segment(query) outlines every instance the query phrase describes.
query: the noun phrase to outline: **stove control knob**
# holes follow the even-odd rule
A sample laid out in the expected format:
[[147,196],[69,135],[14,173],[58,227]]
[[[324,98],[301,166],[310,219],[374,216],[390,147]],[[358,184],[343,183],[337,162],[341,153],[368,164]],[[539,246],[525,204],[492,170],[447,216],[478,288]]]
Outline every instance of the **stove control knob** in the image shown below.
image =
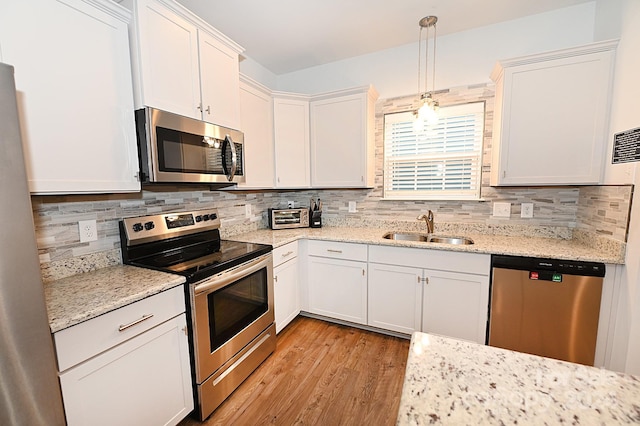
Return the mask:
[[210,219],[213,220],[217,219],[217,214],[215,213],[211,213],[210,215]]
[[154,222],[150,221],[144,224],[144,228],[147,230],[151,230],[155,228]]
[[203,219],[204,221],[208,221],[210,218],[209,214],[205,214],[204,216],[203,214]]
[[140,223],[136,223],[134,224],[133,224],[132,228],[134,232],[139,232],[143,230],[144,229],[142,224]]
[[201,222],[202,221],[202,217],[201,215],[197,215],[195,218],[196,223],[197,222]]

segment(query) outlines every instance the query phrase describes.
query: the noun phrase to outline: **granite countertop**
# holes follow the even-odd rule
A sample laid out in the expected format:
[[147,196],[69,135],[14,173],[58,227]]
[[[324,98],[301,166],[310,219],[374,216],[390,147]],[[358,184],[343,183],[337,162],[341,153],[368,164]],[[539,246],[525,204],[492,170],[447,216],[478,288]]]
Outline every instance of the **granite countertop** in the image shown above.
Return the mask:
[[640,378],[597,368],[477,344],[453,339],[416,332],[412,337],[397,421],[398,425],[447,424],[563,424],[602,425],[640,423]]
[[45,284],[44,289],[50,327],[53,333],[150,296],[184,283],[186,279],[182,276],[126,265],[118,265],[100,269],[90,272],[75,275]]
[[286,230],[260,230],[228,237],[233,240],[267,244],[277,247],[299,239],[329,240],[334,241],[442,250],[550,258],[599,262],[613,264],[624,264],[624,254],[617,250],[608,250],[608,247],[591,247],[576,241],[552,238],[473,234],[463,234],[475,240],[473,245],[461,245],[394,240],[386,240],[382,236],[391,229],[336,227],[324,227],[322,228],[302,228]]

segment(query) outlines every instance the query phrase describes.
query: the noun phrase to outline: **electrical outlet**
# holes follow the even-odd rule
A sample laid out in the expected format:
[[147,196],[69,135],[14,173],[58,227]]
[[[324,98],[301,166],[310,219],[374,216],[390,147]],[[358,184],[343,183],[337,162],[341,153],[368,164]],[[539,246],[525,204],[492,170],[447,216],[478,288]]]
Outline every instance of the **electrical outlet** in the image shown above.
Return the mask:
[[294,208],[294,201],[289,200],[288,202],[287,200],[287,207],[290,208]]
[[251,217],[251,209],[252,211],[251,205],[252,204],[248,203],[246,204],[245,205],[245,217],[247,218]]
[[521,217],[524,218],[532,218],[533,216],[533,203],[522,203],[521,206]]
[[506,218],[510,217],[511,211],[511,203],[498,202],[494,202],[496,203],[493,203],[493,216],[496,217],[506,217]]
[[348,206],[348,211],[349,213],[353,213],[357,212],[356,207],[356,201],[349,201]]
[[86,242],[95,241],[98,239],[97,230],[97,225],[96,220],[85,220],[83,221],[79,221],[78,224],[80,238],[80,242]]

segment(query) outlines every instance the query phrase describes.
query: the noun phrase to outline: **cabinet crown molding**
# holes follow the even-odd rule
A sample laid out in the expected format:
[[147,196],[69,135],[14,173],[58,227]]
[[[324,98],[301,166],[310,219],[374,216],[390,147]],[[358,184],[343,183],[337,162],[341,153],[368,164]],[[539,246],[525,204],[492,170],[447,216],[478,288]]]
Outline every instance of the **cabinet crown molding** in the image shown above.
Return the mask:
[[614,39],[592,43],[575,47],[557,50],[519,57],[508,59],[498,61],[494,67],[490,75],[492,81],[497,82],[500,78],[506,68],[540,62],[553,60],[593,53],[603,52],[615,50],[619,42],[619,39]]
[[244,52],[244,48],[233,40],[204,20],[179,3],[173,0],[155,0],[164,5],[199,28],[237,52],[239,54]]
[[132,13],[124,7],[112,1],[98,0],[82,0],[83,2],[88,4],[99,10],[100,10],[110,15],[115,18],[127,23],[130,24],[132,20]]

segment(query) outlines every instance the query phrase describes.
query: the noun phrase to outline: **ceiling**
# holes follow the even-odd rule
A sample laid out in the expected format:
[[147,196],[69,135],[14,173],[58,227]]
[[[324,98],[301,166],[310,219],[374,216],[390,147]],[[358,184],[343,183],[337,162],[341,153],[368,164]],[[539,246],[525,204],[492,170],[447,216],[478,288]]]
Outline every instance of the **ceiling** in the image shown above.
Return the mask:
[[467,30],[573,5],[589,2],[594,0],[433,0],[291,0],[177,0],[196,14],[245,48],[244,54],[277,75],[402,45],[417,42],[419,31],[418,21],[424,16],[435,15],[439,18],[437,26],[438,36]]

